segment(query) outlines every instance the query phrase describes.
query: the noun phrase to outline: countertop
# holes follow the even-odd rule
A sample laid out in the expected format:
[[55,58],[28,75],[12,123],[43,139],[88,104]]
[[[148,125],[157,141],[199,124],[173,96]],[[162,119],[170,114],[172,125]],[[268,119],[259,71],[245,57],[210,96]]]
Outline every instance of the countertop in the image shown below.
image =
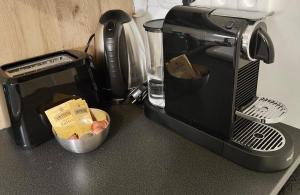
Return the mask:
[[[14,144],[14,140],[10,138],[7,130],[0,131],[0,176],[0,193],[53,194],[73,194],[77,193],[86,194],[215,194],[277,194],[281,188],[299,164],[300,142],[295,141],[295,154],[296,158],[292,166],[286,170],[274,173],[262,173],[249,170],[223,158],[161,126],[145,118],[142,107],[128,105],[113,106],[111,114],[112,124],[110,134],[106,142],[95,151],[85,154],[73,154],[60,147],[57,142],[53,139],[31,150],[24,150]],[[300,139],[300,132],[290,126],[284,126],[294,139]]]

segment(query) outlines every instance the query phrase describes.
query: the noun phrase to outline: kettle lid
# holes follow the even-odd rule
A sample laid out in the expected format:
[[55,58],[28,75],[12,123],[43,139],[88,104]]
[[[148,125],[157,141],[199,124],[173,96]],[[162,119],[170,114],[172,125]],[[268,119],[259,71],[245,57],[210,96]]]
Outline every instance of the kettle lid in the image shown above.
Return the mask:
[[112,21],[110,20],[115,20],[121,23],[126,23],[131,21],[131,19],[129,15],[125,12],[122,10],[110,10],[106,12],[101,16],[100,21],[101,24],[105,24],[107,22]]

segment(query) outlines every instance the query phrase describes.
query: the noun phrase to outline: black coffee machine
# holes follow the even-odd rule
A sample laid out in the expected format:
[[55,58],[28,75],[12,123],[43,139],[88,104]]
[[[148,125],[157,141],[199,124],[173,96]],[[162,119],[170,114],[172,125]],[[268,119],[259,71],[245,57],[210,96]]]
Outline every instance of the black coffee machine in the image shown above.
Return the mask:
[[[287,110],[283,104],[275,100],[256,96],[260,60],[268,64],[274,62],[274,50],[272,42],[266,31],[266,24],[262,21],[263,17],[260,13],[223,9],[213,9],[188,6],[176,6],[169,11],[164,21],[162,29],[163,34],[164,70],[164,83],[165,109],[157,108],[147,101],[145,105],[145,113],[147,117],[172,129],[187,138],[241,165],[251,169],[268,172],[285,169],[292,163],[294,151],[293,143],[290,137],[284,130],[280,130],[269,124],[279,122],[286,116]],[[174,77],[165,66],[175,57],[185,54],[192,65],[202,71],[201,77],[196,79],[184,79]]]

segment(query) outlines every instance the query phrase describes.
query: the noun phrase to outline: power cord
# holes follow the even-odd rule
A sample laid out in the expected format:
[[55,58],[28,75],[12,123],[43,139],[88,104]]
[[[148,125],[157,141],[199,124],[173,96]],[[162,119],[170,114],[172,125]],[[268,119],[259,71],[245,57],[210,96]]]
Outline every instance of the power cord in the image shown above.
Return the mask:
[[[127,97],[123,103],[129,103],[133,104],[138,103],[142,103],[145,98],[146,98],[148,93],[147,92],[147,82],[144,83],[132,89],[131,90],[127,96]],[[84,51],[86,54],[88,50],[91,42],[95,36],[95,34],[92,34],[89,38],[85,48]],[[90,59],[91,66],[93,66],[92,60],[92,56],[89,55],[89,59]]]
[[147,96],[148,94],[147,86],[147,82],[146,82],[142,84],[137,87],[133,88],[129,93],[127,97],[124,102],[125,103],[129,103],[133,104],[138,103],[142,103]]
[[89,38],[85,48],[84,51],[86,54],[88,50],[91,42],[95,36],[95,34],[92,34]]

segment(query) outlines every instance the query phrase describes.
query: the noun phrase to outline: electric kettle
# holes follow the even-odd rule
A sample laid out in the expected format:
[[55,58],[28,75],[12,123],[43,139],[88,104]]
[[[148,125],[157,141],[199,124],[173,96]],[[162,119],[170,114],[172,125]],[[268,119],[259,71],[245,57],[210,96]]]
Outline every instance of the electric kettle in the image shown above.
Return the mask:
[[132,18],[125,12],[121,10],[110,10],[103,14],[100,19],[95,35],[94,43],[95,49],[95,68],[102,90],[111,97],[116,100],[123,100],[130,89],[138,86],[146,80],[145,65],[146,63],[145,46],[137,26]]

